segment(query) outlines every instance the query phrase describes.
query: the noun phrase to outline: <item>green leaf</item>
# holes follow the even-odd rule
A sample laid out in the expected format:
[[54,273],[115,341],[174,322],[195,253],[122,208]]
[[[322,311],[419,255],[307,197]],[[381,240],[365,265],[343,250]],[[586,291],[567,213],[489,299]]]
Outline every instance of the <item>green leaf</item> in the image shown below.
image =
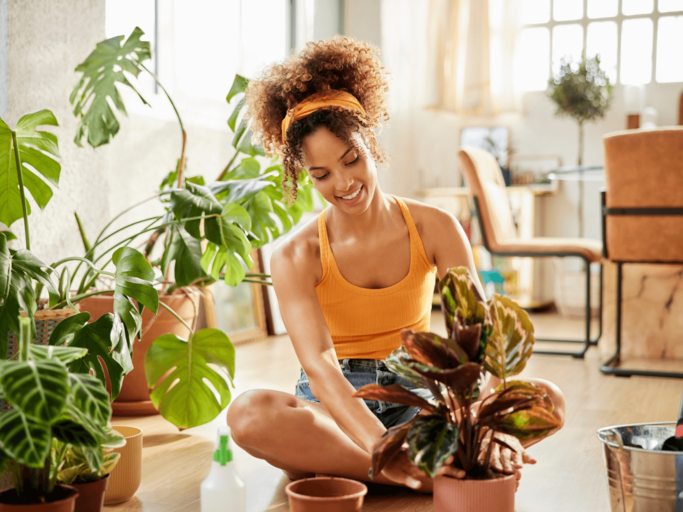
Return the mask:
[[[22,178],[24,186],[39,207],[44,209],[53,195],[51,186],[58,186],[61,169],[58,159],[59,153],[57,138],[54,134],[36,129],[42,125],[58,126],[57,120],[52,112],[47,109],[22,116],[15,129],[19,156],[22,166]],[[0,120],[0,221],[9,227],[23,215],[11,130],[4,121]]]
[[0,375],[0,385],[5,393],[6,399],[12,406],[20,410],[29,418],[36,421],[49,424],[62,414],[65,406],[68,392],[68,376],[66,366],[60,361],[53,358],[40,361],[13,361],[2,364]]
[[57,302],[59,294],[54,284],[50,275],[54,270],[39,259],[31,252],[23,249],[15,251],[12,255],[12,262],[13,268],[21,270],[30,277],[43,285],[49,292],[51,306]]
[[17,239],[16,235],[12,232],[8,230],[0,230],[0,234],[3,234],[6,238],[7,241],[15,240]]
[[236,122],[241,111],[245,104],[245,97],[243,97],[238,103],[231,114],[228,120],[228,124],[230,128],[234,133],[235,130]]
[[200,241],[192,236],[181,226],[171,224],[170,228],[171,242],[166,246],[161,263],[162,272],[165,274],[171,263],[175,261],[174,275],[175,281],[178,286],[189,286],[189,285],[210,280],[210,276],[204,271],[201,264],[202,254]]
[[7,455],[19,463],[35,468],[42,468],[49,453],[51,438],[51,430],[50,425],[35,421],[28,418],[18,409],[0,412],[0,444]]
[[56,359],[64,363],[69,363],[75,360],[83,357],[87,354],[87,350],[82,348],[50,346],[31,344],[29,346],[29,358],[34,361],[38,361],[50,359]]
[[237,203],[242,204],[247,200],[268,187],[273,187],[276,185],[268,179],[272,177],[271,173],[254,178],[239,180],[218,181],[208,185],[214,195],[218,196],[228,191],[228,195],[225,201],[229,203]]
[[446,322],[448,337],[453,338],[452,330],[455,316],[465,325],[472,325],[485,322],[486,312],[483,301],[476,288],[466,267],[455,267],[448,270],[446,274],[439,284],[441,295],[441,303]]
[[396,384],[384,386],[377,384],[368,384],[357,390],[352,396],[369,400],[373,400],[386,402],[416,407],[432,412],[434,408],[430,403],[416,394]]
[[36,309],[36,299],[34,292],[33,284],[29,276],[19,269],[13,268],[11,275],[10,288],[6,299],[4,305],[0,306],[0,361],[6,358],[8,335],[10,331],[16,333],[20,333],[20,326],[19,321],[20,315],[20,311],[24,311],[31,320],[31,335],[33,340],[35,337],[35,332],[34,313]]
[[240,93],[245,91],[248,85],[249,81],[248,79],[240,75],[236,74],[232,84],[229,92],[225,100],[229,103],[234,96]]
[[[235,354],[234,346],[222,331],[208,328],[198,331],[187,341],[172,334],[167,334],[157,338],[148,351],[145,360],[145,370],[148,386],[152,389],[151,400],[164,418],[180,428],[189,428],[207,423],[215,418],[228,404],[231,398],[227,380],[232,381],[234,376]],[[161,382],[157,383],[171,368],[172,370]]]
[[232,146],[239,150],[239,143],[242,138],[246,132],[248,123],[244,118],[242,120],[235,131],[233,138],[231,142]]
[[[220,215],[223,208],[208,187],[201,186],[191,183],[185,182],[185,188],[173,190],[171,194],[171,209],[173,210],[175,218],[180,222],[184,222],[184,219],[214,215]],[[185,222],[185,228],[194,238],[201,239],[200,226],[201,218]],[[215,223],[217,219],[209,219]]]
[[94,448],[99,446],[97,435],[89,430],[87,427],[69,418],[64,417],[55,422],[52,426],[52,433],[55,438],[65,443],[78,446]]
[[502,417],[492,425],[493,429],[514,436],[521,441],[526,441],[540,439],[547,436],[552,431],[560,426],[559,420],[550,412],[543,407],[535,406],[528,409],[520,410]]
[[102,447],[107,448],[119,448],[125,445],[126,441],[125,437],[118,432],[114,430],[109,426],[106,430],[106,434],[101,442]]
[[494,375],[504,380],[521,372],[532,353],[535,340],[533,326],[526,312],[520,306],[510,299],[495,293],[488,305],[492,331],[488,339],[484,364],[485,369]]
[[252,144],[253,131],[251,129],[247,129],[244,135],[241,139],[236,149],[241,153],[247,154],[253,157],[258,156],[265,156],[265,152],[262,146]]
[[457,451],[459,435],[459,430],[457,426],[450,423],[442,417],[437,415],[419,416],[410,428],[407,435],[407,441],[409,448],[409,456],[413,464],[433,478],[440,467],[444,464],[447,459]]
[[2,233],[0,233],[0,308],[4,305],[10,292],[11,277],[12,269],[12,259],[7,244],[7,237]]
[[81,147],[85,141],[94,148],[108,143],[118,133],[120,125],[110,106],[109,101],[122,113],[126,116],[126,110],[116,84],[126,85],[136,92],[143,103],[148,104],[126,77],[124,71],[137,77],[141,69],[138,65],[151,58],[150,42],[139,41],[144,34],[140,27],[136,27],[128,38],[122,45],[123,36],[118,36],[98,43],[94,51],[74,70],[82,75],[69,97],[69,101],[74,108],[73,113],[80,120],[74,141]]
[[69,377],[71,392],[69,399],[73,405],[88,416],[94,422],[103,427],[107,426],[111,416],[111,408],[109,395],[101,381],[95,377],[88,374],[75,374],[71,373]]

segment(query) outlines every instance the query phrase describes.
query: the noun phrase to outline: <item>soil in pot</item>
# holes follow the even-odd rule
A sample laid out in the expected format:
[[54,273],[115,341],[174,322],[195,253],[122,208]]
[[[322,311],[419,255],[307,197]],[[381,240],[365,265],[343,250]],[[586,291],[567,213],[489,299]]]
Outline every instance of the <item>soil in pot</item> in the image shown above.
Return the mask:
[[442,476],[434,479],[434,512],[458,512],[462,511],[473,512],[514,512],[514,502],[516,486],[515,475],[508,475],[500,478],[475,480],[467,479],[461,480]]
[[[170,313],[161,306],[156,317],[146,307],[142,314],[142,339],[134,343],[133,362],[134,369],[124,377],[122,388],[119,395],[112,405],[113,415],[132,416],[158,414],[151,401],[144,371],[144,361],[147,351],[156,338],[164,334],[171,333],[186,339],[189,333],[185,327]],[[193,325],[199,306],[200,293],[189,290],[187,292],[181,291],[173,295],[160,295],[160,300],[177,312],[189,325]],[[91,315],[90,322],[97,320],[104,314],[113,312],[113,295],[100,295],[87,298],[79,302],[81,311],[88,311]]]
[[76,498],[78,497],[78,492],[74,487],[58,484],[47,498],[45,503],[37,503],[29,501],[26,497],[18,497],[14,488],[0,492],[0,512],[73,512]]
[[351,479],[332,477],[317,477],[295,481],[288,484],[285,490],[289,498],[290,512],[316,512],[324,510],[326,512],[355,512],[361,510],[365,494],[367,493],[367,487],[362,483]]
[[94,482],[82,483],[75,483],[71,485],[78,491],[79,495],[76,500],[74,512],[100,512],[104,504],[104,497],[109,481],[109,475],[106,475],[105,477]]

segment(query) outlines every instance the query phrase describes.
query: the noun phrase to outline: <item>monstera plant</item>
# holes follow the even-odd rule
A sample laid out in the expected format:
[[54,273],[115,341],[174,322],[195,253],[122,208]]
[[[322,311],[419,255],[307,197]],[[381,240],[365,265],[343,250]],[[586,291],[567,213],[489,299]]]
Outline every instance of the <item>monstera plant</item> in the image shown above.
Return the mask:
[[[31,344],[31,320],[26,317],[16,319],[20,326],[18,332],[19,349],[17,360],[0,360],[0,384],[3,397],[12,407],[0,413],[0,470],[9,470],[13,478],[14,488],[0,493],[0,503],[27,504],[43,503],[68,496],[69,488],[57,488],[58,475],[64,466],[68,450],[77,450],[82,454],[89,471],[99,472],[106,461],[96,455],[103,445],[113,447],[125,444],[123,437],[111,430],[109,423],[111,415],[109,395],[101,381],[95,377],[79,371],[79,361],[87,355],[87,349],[70,346],[41,346]],[[67,345],[66,332],[53,336],[56,345]]]
[[[249,80],[237,75],[225,99],[235,105],[226,123],[234,133],[232,142],[235,152],[228,163],[211,178],[188,175],[185,151],[187,136],[180,114],[171,97],[158,79],[144,64],[152,55],[150,43],[142,40],[143,33],[137,26],[129,37],[119,36],[98,43],[95,49],[75,70],[82,75],[69,98],[79,122],[75,139],[77,144],[98,147],[111,141],[119,131],[118,115],[127,113],[118,87],[129,87],[147,104],[134,85],[139,73],[147,73],[154,79],[173,107],[180,128],[179,153],[175,168],[164,177],[157,193],[147,200],[160,202],[159,214],[113,229],[114,223],[136,205],[111,219],[91,245],[79,221],[85,249],[84,259],[106,267],[114,251],[129,245],[144,245],[143,251],[155,270],[162,307],[166,297],[181,295],[190,289],[199,291],[221,279],[230,287],[245,282],[269,285],[269,275],[251,272],[253,250],[289,231],[300,219],[303,213],[313,209],[312,184],[302,173],[297,202],[288,206],[283,196],[281,163],[266,158],[262,148],[251,143],[252,133],[243,114],[244,94]],[[180,327],[175,333],[150,331],[137,350],[139,354],[146,352],[144,364],[133,370],[133,374],[145,371],[150,401],[163,416],[181,429],[196,426],[215,418],[230,402],[229,385],[234,373],[234,348],[228,337],[216,328],[196,331],[174,311]],[[111,293],[111,286],[104,286],[88,264],[77,267],[71,280],[77,298]],[[188,330],[188,339],[181,337],[183,325]],[[151,346],[145,339],[155,340]]]
[[[432,333],[420,333],[404,330],[402,334],[402,345],[389,356],[386,363],[388,368],[420,387],[429,388],[434,400],[428,401],[398,385],[382,386],[371,384],[359,389],[353,396],[420,407],[424,411],[405,424],[390,428],[377,444],[372,457],[371,477],[378,474],[407,442],[411,462],[432,478],[450,458],[452,466],[464,470],[467,479],[496,479],[490,465],[491,449],[495,443],[510,448],[496,433],[509,434],[523,441],[542,438],[561,425],[553,414],[554,406],[544,389],[532,383],[508,379],[522,371],[533,350],[533,327],[525,311],[507,297],[495,295],[485,303],[479,295],[465,267],[452,268],[440,282],[442,308],[446,321],[448,337],[444,338]],[[480,395],[481,380],[484,370],[503,380],[500,386],[482,399],[476,411],[472,406]],[[489,447],[481,458],[482,445]]]

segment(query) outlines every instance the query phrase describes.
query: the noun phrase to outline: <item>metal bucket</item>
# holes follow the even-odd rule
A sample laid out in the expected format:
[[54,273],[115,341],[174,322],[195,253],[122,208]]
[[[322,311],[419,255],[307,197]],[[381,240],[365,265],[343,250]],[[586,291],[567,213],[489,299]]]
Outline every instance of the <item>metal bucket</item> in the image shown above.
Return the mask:
[[675,423],[649,423],[608,427],[598,430],[597,435],[603,445],[612,512],[683,512],[683,452],[659,451],[666,438],[674,435]]

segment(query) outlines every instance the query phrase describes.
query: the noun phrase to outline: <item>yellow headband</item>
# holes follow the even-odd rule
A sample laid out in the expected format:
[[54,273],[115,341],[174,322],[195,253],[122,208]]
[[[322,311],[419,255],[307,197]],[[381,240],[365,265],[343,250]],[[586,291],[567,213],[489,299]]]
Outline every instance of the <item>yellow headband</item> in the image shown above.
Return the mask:
[[365,115],[365,111],[357,99],[352,95],[346,92],[337,90],[323,91],[325,92],[316,93],[306,98],[294,107],[288,110],[287,114],[282,122],[282,141],[286,142],[286,134],[292,122],[299,120],[308,116],[319,109],[327,107],[339,107],[351,110],[356,110]]

